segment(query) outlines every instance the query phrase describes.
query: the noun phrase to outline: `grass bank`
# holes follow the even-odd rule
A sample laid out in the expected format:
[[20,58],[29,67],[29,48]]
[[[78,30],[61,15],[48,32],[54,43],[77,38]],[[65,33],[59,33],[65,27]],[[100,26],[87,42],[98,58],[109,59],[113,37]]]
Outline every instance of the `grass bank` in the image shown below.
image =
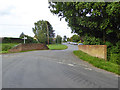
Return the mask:
[[51,45],[47,45],[50,50],[63,50],[69,48],[65,45],[59,44],[49,44]]
[[18,43],[1,43],[0,46],[0,53],[9,53],[8,50],[12,48],[16,45],[18,45]]
[[77,51],[73,51],[73,53],[81,59],[88,62],[94,66],[100,68],[100,69],[104,69],[104,70],[112,72],[117,74],[120,75],[120,70],[119,72],[120,68],[120,65],[112,63],[108,61],[106,61],[103,59],[102,59],[95,57],[89,55],[79,50]]

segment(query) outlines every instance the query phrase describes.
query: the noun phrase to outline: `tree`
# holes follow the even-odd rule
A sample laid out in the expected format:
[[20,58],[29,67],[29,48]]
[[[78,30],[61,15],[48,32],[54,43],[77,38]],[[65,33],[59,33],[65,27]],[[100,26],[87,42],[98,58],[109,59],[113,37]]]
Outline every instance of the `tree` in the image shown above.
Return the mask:
[[38,41],[36,41],[33,37],[26,35],[24,36],[27,37],[26,42],[27,43],[38,43]]
[[70,38],[67,38],[67,41],[70,41]]
[[[55,35],[52,25],[47,21],[40,20],[38,21],[35,23],[34,22],[35,27],[33,28],[32,28],[35,35],[35,36],[40,43],[44,43],[47,44],[48,42],[48,38],[49,40],[50,44],[51,43]],[[48,37],[48,36],[49,36],[50,37]]]
[[[117,45],[115,45],[119,42],[120,38],[120,20],[119,22],[120,16],[120,1],[118,2],[53,2],[55,3],[51,2],[49,4],[50,10],[53,14],[57,14],[60,18],[61,21],[61,18],[65,18],[66,22],[68,22],[68,26],[71,28],[72,32],[76,33],[81,36],[89,36],[89,38],[86,38],[87,44],[89,41],[89,44],[99,44],[103,43],[107,45],[107,50],[108,58],[112,58],[108,60],[113,60],[118,63],[118,58],[116,57],[119,57],[120,53],[118,53],[119,48],[114,48],[119,46]],[[112,46],[111,46],[107,43],[111,43],[114,45]],[[114,51],[115,49],[115,53]],[[90,38],[91,37],[93,38]]]
[[80,41],[80,36],[78,35],[73,35],[71,38],[73,42],[77,42]]
[[55,41],[57,44],[61,44],[62,42],[62,37],[59,35],[57,35]]
[[23,39],[21,38],[24,38],[25,34],[22,32],[19,37],[19,38]]
[[63,41],[64,42],[68,41],[67,40],[66,34],[65,36],[64,34]]
[[94,37],[102,39],[104,41],[109,41],[113,43],[115,43],[119,41],[120,37],[120,24],[119,20],[120,16],[120,2],[56,2],[54,3],[50,2],[50,11],[55,14],[57,14],[60,18],[66,18],[64,19],[68,22],[68,26],[73,30],[71,31],[83,36],[87,34]]

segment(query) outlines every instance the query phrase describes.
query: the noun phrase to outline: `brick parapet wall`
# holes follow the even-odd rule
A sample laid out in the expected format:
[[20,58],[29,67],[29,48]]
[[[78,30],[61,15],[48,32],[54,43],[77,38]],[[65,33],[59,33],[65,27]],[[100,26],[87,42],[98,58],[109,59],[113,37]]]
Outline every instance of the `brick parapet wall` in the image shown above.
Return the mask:
[[17,52],[31,50],[47,50],[49,48],[44,44],[40,44],[32,43],[30,44],[20,44],[13,48],[8,51],[11,52]]
[[107,46],[105,45],[78,45],[79,50],[80,50],[92,56],[99,57],[97,58],[102,58],[106,60],[107,60]]

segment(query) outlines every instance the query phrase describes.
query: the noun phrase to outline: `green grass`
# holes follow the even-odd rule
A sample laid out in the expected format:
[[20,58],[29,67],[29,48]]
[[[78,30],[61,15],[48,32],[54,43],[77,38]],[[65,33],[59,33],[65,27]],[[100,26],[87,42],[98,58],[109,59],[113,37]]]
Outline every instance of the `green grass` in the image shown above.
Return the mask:
[[15,47],[13,46],[18,45],[18,43],[4,43],[0,44],[0,49],[2,45],[3,48],[4,46],[9,45],[12,47]]
[[1,43],[0,46],[0,51],[1,49],[0,53],[9,53],[8,50],[12,48],[16,45],[18,45],[18,43]]
[[[0,53],[10,53],[7,51],[16,45],[18,45],[18,43],[2,43],[2,44],[0,44],[0,48],[2,48],[3,49],[3,51],[0,51]],[[50,44],[48,47],[50,50],[63,50],[69,48],[66,45],[62,45],[62,44]],[[35,50],[21,51],[21,52],[35,51]],[[7,47],[9,47],[8,49]],[[3,48],[5,48],[3,49]],[[7,48],[7,49],[6,48]],[[4,50],[5,49],[5,50]]]
[[0,53],[8,53],[8,51],[0,51]]
[[63,50],[69,48],[65,45],[59,44],[49,44],[51,45],[47,45],[50,50]]
[[112,63],[108,61],[106,61],[103,59],[102,59],[95,57],[89,55],[79,50],[80,51],[73,51],[73,53],[81,59],[88,62],[94,66],[100,68],[100,69],[104,69],[104,70],[112,72],[117,74],[120,75],[120,70],[119,72],[120,68],[120,65]]

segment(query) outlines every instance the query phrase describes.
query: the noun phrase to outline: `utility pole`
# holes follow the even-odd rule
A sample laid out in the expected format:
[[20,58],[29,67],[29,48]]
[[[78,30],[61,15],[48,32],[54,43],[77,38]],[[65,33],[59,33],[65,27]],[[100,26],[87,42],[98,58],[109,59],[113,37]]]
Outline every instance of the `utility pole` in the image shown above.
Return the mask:
[[48,46],[49,44],[49,33],[47,21],[46,22],[47,27],[47,31],[48,41]]

